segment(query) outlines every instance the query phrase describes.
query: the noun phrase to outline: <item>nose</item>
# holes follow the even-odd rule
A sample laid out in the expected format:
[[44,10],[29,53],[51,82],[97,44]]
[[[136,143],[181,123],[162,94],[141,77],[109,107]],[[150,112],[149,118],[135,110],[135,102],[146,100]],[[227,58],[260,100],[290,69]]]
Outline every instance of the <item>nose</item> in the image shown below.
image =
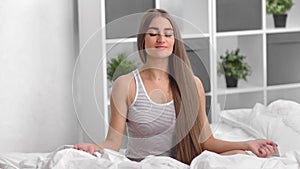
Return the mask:
[[161,43],[165,42],[165,36],[163,34],[159,34],[157,40],[157,42]]

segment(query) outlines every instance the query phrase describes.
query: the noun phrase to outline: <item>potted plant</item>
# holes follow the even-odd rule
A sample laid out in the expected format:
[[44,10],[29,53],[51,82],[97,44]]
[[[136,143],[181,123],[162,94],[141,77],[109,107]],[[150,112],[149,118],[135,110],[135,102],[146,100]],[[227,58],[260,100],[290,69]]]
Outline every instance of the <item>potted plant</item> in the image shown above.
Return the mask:
[[125,54],[124,53],[120,53],[117,58],[113,58],[108,62],[107,73],[107,77],[110,82],[112,82],[116,80],[119,76],[126,74],[136,69],[138,66],[136,62],[131,60],[127,60],[127,58]]
[[274,21],[275,27],[285,27],[286,24],[287,14],[286,12],[292,8],[293,4],[292,0],[267,0],[266,3],[266,9],[267,13],[272,14],[273,14]]
[[251,74],[251,69],[249,65],[245,62],[245,58],[246,58],[244,55],[240,54],[240,50],[239,48],[230,52],[227,50],[224,57],[222,54],[220,57],[220,61],[218,64],[218,74],[224,74],[226,79],[226,83],[227,87],[237,87],[238,80],[241,79],[248,80],[245,78]]
[[127,56],[123,53],[119,53],[117,58],[113,58],[108,62],[107,71],[107,79],[109,80],[108,87],[108,96],[111,94],[112,84],[119,76],[126,74],[134,70],[138,67],[138,65],[135,61],[131,60],[127,60]]

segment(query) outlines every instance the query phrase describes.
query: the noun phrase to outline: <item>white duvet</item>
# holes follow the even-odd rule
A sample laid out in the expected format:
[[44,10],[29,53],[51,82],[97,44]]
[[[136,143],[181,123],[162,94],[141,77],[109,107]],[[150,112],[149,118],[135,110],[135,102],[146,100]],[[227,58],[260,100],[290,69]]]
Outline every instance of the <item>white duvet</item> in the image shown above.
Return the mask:
[[121,153],[106,149],[101,154],[97,153],[94,155],[78,150],[68,147],[72,146],[64,146],[51,153],[39,154],[0,154],[0,168],[3,169],[157,169],[187,169],[190,167],[174,159],[169,157],[155,156],[150,156],[146,158],[140,162],[135,162],[128,159]]
[[121,153],[105,149],[102,154],[99,153],[94,156],[82,151],[76,150],[67,146],[61,147],[51,153],[37,154],[26,154],[18,153],[0,154],[0,168],[5,169],[80,169],[157,169],[245,169],[300,169],[300,115],[300,108],[299,104],[291,101],[283,100],[279,100],[272,103],[268,106],[264,106],[258,103],[251,109],[239,109],[227,111],[223,111],[221,115],[221,122],[217,124],[212,125],[215,137],[226,140],[235,141],[239,141],[257,138],[264,138],[273,140],[279,145],[280,157],[259,158],[254,155],[242,155],[222,156],[212,152],[205,151],[193,160],[190,167],[176,160],[169,157],[155,156],[150,156],[140,162],[134,162],[129,160]]
[[23,155],[19,154],[16,156],[1,156],[0,165],[1,169],[54,169],[299,169],[300,157],[300,151],[291,151],[279,157],[259,158],[255,156],[238,154],[239,155],[226,156],[222,156],[212,152],[205,151],[193,160],[190,166],[188,166],[178,161],[168,157],[157,156],[150,156],[140,162],[134,162],[127,159],[123,154],[115,152],[109,150],[105,150],[103,155],[98,157],[91,155],[87,153],[70,148],[66,149],[62,149],[48,154]]

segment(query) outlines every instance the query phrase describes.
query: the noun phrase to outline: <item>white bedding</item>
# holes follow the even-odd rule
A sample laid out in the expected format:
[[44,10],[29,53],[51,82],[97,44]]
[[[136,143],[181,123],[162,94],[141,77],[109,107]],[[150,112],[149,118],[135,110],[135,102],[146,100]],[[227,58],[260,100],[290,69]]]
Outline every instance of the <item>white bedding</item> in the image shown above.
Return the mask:
[[121,153],[106,149],[104,151],[102,154],[96,152],[95,156],[88,153],[71,148],[67,148],[64,146],[50,153],[36,154],[21,154],[16,153],[6,154],[0,154],[0,168],[3,169],[68,169],[142,169],[183,169],[187,169],[190,167],[174,159],[169,157],[155,156],[149,156],[140,162],[135,162],[128,159]]
[[263,138],[272,140],[276,142],[280,146],[278,146],[280,154],[284,154],[288,152],[293,150],[300,151],[300,115],[300,105],[296,102],[285,100],[278,100],[273,102],[267,106],[258,103],[251,109],[244,109],[225,111],[222,112],[221,117],[222,121],[226,124],[233,127],[239,128],[243,130],[251,136],[255,138]]
[[138,163],[129,160],[121,153],[109,150],[105,150],[103,154],[98,154],[94,156],[84,152],[73,149],[68,146],[61,147],[50,153],[45,153],[41,154],[37,153],[30,154],[22,153],[14,153],[0,154],[0,169],[17,169],[21,168],[32,169],[46,169],[50,168],[57,169],[65,169],[69,168],[76,169],[95,169],[93,168],[118,169],[126,168],[135,169],[151,169],[155,168],[168,169],[241,169],[294,169],[300,169],[300,124],[297,123],[300,121],[300,108],[299,104],[291,101],[283,100],[277,100],[268,106],[264,106],[258,103],[251,109],[240,109],[223,111],[221,115],[221,122],[217,124],[212,124],[212,129],[216,138],[233,141],[240,141],[258,138],[264,138],[273,140],[279,145],[280,157],[259,158],[254,155],[242,155],[222,156],[212,152],[205,151],[193,160],[190,166],[184,164],[169,157],[155,156],[150,156]]

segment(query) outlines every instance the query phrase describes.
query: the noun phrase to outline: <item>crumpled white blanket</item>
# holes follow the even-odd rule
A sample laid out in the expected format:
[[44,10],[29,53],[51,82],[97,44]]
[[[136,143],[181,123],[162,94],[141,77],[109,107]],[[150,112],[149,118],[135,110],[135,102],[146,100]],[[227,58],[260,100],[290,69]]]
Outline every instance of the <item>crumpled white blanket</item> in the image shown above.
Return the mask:
[[290,151],[300,151],[300,122],[300,104],[289,100],[277,100],[266,106],[259,103],[256,103],[253,109],[245,109],[227,110],[222,112],[221,117],[222,121],[228,125],[234,128],[238,128],[242,129],[250,135],[255,138],[262,138],[271,140],[278,144],[278,149],[280,154],[284,154]]
[[122,153],[116,152],[112,150],[106,149],[101,153],[97,153],[94,155],[78,150],[69,147],[73,146],[63,146],[52,152],[53,153],[31,155],[26,157],[26,155],[17,159],[14,155],[10,156],[6,156],[0,155],[0,168],[3,169],[188,169],[189,166],[174,159],[169,157],[161,156],[149,156],[140,162],[131,161],[125,157]]
[[52,155],[48,156],[50,160],[45,160],[38,165],[42,169],[66,169],[64,168],[81,169],[85,168],[92,169],[129,169],[127,168],[134,169],[151,169],[155,168],[162,169],[186,169],[190,167],[174,159],[169,157],[155,156],[149,156],[140,162],[132,161],[128,159],[122,154],[108,149],[104,149],[103,153],[97,153],[96,156],[91,155],[85,152],[72,149],[65,149],[52,154]]
[[0,156],[0,168],[3,169],[299,169],[300,159],[300,151],[291,151],[279,157],[260,158],[253,156],[238,154],[230,156],[222,156],[213,152],[205,151],[200,155],[195,158],[189,166],[169,157],[157,156],[150,156],[139,162],[130,161],[123,154],[111,150],[105,149],[103,153],[99,153],[94,156],[82,151],[71,148],[62,147],[51,153],[43,154],[32,154],[25,159],[19,158],[19,159],[6,156],[6,162],[2,156]]
[[224,122],[214,125],[216,130],[215,136],[220,139],[228,139],[232,141],[238,141],[252,139],[261,136],[275,141],[278,145],[281,153],[279,157],[259,158],[255,156],[242,155],[240,154],[229,156],[222,156],[213,152],[205,151],[194,159],[190,166],[184,164],[176,160],[169,157],[155,156],[150,156],[139,162],[130,161],[121,153],[106,149],[101,153],[96,153],[95,156],[89,154],[72,148],[74,146],[66,146],[60,147],[56,150],[50,153],[18,153],[0,154],[0,169],[65,169],[69,168],[74,169],[127,169],[180,169],[274,169],[300,169],[300,127],[299,123],[300,117],[300,105],[289,101],[279,100],[272,103],[267,107],[258,104],[252,109],[240,109],[233,111],[223,112],[222,117]]
[[300,167],[300,152],[298,151],[291,151],[279,157],[259,158],[255,156],[251,156],[242,154],[238,154],[229,156],[222,156],[213,152],[205,151],[204,152],[193,160],[190,166],[191,169],[299,169]]

